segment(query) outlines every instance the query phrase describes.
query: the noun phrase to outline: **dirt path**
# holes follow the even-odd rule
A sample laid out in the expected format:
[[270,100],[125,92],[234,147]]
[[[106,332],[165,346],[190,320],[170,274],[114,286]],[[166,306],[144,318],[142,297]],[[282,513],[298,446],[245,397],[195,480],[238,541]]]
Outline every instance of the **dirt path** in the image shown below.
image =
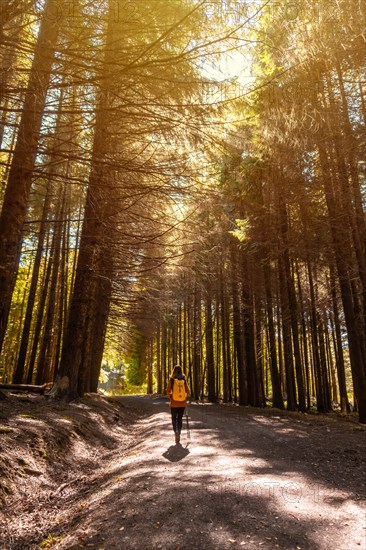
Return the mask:
[[[182,446],[174,446],[167,399],[130,396],[115,399],[124,406],[119,412],[101,398],[81,402],[64,409],[56,404],[52,407],[38,398],[29,407],[27,415],[16,403],[8,406],[9,413],[3,415],[3,421],[13,432],[4,434],[2,452],[7,451],[7,464],[11,463],[10,451],[16,444],[17,452],[14,456],[19,469],[20,496],[9,499],[0,527],[0,550],[35,550],[44,541],[43,548],[61,549],[130,550],[220,550],[241,548],[335,550],[366,549],[365,494],[365,427],[334,417],[280,413],[236,407],[192,404],[190,409],[191,442],[187,443],[187,433],[183,431]],[[34,449],[33,455],[23,454],[30,448]],[[46,438],[44,426],[52,430]],[[50,532],[49,544],[44,542]]]
[[[141,420],[138,434],[141,440],[127,456],[116,456],[112,467],[96,492],[86,498],[85,512],[75,534],[86,535],[83,543],[87,548],[135,550],[146,548],[167,550],[252,548],[275,549],[366,549],[365,508],[362,499],[365,495],[365,472],[364,468],[365,432],[354,425],[342,423],[256,414],[240,408],[191,405],[190,410],[192,440],[188,446],[184,432],[181,447],[174,446],[166,400],[123,396],[122,401],[126,406],[145,411],[147,417]],[[80,548],[80,543],[74,544],[75,532],[64,538],[58,548]]]

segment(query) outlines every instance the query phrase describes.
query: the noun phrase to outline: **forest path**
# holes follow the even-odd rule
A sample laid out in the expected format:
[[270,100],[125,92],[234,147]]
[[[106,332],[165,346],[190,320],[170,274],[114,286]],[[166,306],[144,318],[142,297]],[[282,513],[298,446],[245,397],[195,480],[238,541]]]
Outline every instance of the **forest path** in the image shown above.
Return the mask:
[[355,424],[313,416],[266,413],[238,407],[193,404],[189,406],[191,441],[187,446],[187,432],[182,430],[182,446],[174,446],[167,399],[138,396],[116,397],[125,407],[139,410],[142,414],[138,422],[136,445],[125,454],[114,456],[108,475],[85,503],[85,513],[76,530],[86,538],[83,545],[68,544],[67,535],[57,548],[93,548],[101,550],[119,549],[124,550],[161,549],[165,550],[258,548],[267,549],[366,549],[365,510],[362,500],[365,496],[365,472],[364,468],[365,432]]

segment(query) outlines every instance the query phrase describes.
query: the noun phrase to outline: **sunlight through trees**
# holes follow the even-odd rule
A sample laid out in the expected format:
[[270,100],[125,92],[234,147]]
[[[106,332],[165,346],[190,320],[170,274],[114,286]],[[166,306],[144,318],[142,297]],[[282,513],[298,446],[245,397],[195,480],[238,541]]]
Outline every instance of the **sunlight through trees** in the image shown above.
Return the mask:
[[360,422],[366,423],[366,386],[365,67],[365,36],[366,4],[361,0],[298,0],[292,3],[179,0],[98,0],[91,3],[86,0],[8,0],[1,3],[0,168],[1,172],[0,263],[0,380],[4,383],[53,384],[51,395],[68,398],[97,390],[103,358],[111,354],[130,369],[134,383],[145,382],[148,393],[163,393],[172,367],[179,362],[187,374],[193,398],[302,411],[358,411]]

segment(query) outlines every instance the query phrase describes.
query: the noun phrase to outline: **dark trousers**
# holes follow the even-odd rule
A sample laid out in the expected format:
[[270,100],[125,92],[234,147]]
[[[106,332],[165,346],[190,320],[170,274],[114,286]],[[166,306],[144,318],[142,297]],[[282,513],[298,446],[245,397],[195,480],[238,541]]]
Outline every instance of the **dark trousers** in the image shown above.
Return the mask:
[[176,432],[180,433],[182,429],[182,422],[183,416],[185,409],[185,407],[171,407],[172,424],[174,432]]

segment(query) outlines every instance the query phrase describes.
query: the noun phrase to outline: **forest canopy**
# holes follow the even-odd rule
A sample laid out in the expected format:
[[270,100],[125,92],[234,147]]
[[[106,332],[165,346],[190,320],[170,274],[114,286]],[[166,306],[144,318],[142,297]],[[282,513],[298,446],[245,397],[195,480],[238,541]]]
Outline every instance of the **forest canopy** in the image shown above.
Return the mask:
[[163,393],[174,364],[182,364],[194,398],[300,411],[358,411],[360,422],[366,423],[366,233],[365,221],[366,147],[365,53],[366,5],[363,0],[236,1],[160,0],[4,0],[1,4],[0,169],[0,382],[20,384],[52,384],[52,396],[70,398],[97,390],[103,359],[130,365],[133,384],[147,383],[147,393]]

